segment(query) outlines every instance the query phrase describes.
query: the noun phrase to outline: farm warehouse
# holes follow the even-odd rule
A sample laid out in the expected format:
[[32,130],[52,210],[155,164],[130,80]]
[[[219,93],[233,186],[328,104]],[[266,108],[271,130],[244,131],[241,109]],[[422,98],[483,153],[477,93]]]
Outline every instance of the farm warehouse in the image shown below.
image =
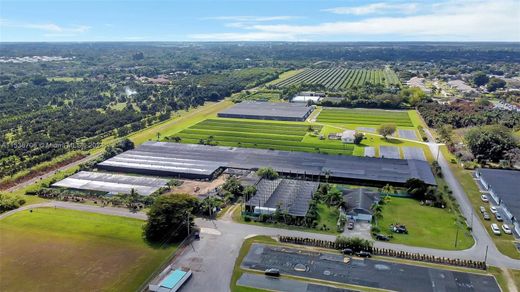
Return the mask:
[[167,179],[149,177],[135,176],[116,174],[82,171],[51,185],[54,187],[59,187],[82,190],[87,190],[105,192],[120,193],[129,194],[133,188],[139,195],[150,195],[158,189],[167,185],[168,181]]
[[387,183],[404,184],[409,178],[418,178],[432,185],[436,184],[435,179],[428,163],[424,161],[344,156],[272,150],[241,148],[160,142],[146,142],[137,148],[123,153],[98,164],[99,168],[112,171],[184,177],[188,178],[211,179],[220,171],[225,168],[244,169],[257,169],[263,167],[271,167],[280,173],[287,175],[306,176],[325,179],[325,173],[328,173],[331,181],[381,185]]
[[218,113],[218,117],[231,118],[257,119],[262,120],[296,121],[304,121],[310,115],[314,108],[306,106],[306,104],[296,103],[282,103],[260,102],[241,102],[228,109]]

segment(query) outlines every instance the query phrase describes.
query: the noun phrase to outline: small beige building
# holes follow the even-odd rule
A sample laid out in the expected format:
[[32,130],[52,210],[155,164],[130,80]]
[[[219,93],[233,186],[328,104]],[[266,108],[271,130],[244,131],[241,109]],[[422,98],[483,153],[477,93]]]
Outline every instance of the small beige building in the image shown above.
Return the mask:
[[356,132],[355,130],[345,130],[341,135],[341,139],[343,143],[354,143],[355,136]]

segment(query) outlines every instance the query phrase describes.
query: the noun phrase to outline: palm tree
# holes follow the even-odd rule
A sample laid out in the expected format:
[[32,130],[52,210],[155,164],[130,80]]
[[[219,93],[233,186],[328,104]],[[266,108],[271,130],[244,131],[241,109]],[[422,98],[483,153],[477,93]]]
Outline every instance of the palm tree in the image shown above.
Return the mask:
[[339,205],[342,201],[343,199],[343,195],[341,191],[334,187],[330,190],[328,192],[326,196],[326,201],[327,201],[329,206],[335,206]]
[[382,207],[379,203],[374,203],[371,207],[371,211],[372,209],[373,213],[372,215],[375,220],[376,226],[377,224],[377,220],[382,218]]

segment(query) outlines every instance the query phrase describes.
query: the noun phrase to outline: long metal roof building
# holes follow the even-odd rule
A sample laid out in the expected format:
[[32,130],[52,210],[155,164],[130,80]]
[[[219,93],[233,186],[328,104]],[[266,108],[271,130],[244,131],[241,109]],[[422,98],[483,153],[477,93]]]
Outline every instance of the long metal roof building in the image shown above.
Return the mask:
[[143,144],[137,148],[123,153],[98,164],[99,168],[113,171],[194,178],[213,178],[215,173],[226,168],[247,169],[257,169],[263,167],[271,167],[280,173],[287,175],[300,176],[328,177],[331,181],[371,184],[392,183],[402,184],[411,178],[418,178],[431,185],[436,185],[434,176],[428,163],[424,161],[335,155],[245,148],[200,145],[150,141]]
[[218,117],[233,118],[255,119],[266,120],[300,121],[303,121],[310,115],[314,108],[301,103],[284,103],[262,102],[250,102],[246,101],[234,105],[234,106],[218,113]]

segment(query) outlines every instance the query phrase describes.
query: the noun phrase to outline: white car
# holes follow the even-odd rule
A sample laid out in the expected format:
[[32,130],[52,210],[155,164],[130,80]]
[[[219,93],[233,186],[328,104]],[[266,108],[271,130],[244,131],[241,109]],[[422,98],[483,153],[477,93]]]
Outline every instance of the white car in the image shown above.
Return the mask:
[[493,207],[490,207],[490,212],[494,214],[498,213],[497,212],[497,208],[495,206],[491,206]]
[[507,224],[502,224],[502,230],[503,230],[505,234],[512,234],[512,230],[510,228]]
[[493,233],[496,235],[500,235],[501,233],[499,228],[497,224],[493,223],[492,225],[491,223],[491,228]]
[[484,202],[489,202],[488,197],[485,195],[481,195],[481,200]]

